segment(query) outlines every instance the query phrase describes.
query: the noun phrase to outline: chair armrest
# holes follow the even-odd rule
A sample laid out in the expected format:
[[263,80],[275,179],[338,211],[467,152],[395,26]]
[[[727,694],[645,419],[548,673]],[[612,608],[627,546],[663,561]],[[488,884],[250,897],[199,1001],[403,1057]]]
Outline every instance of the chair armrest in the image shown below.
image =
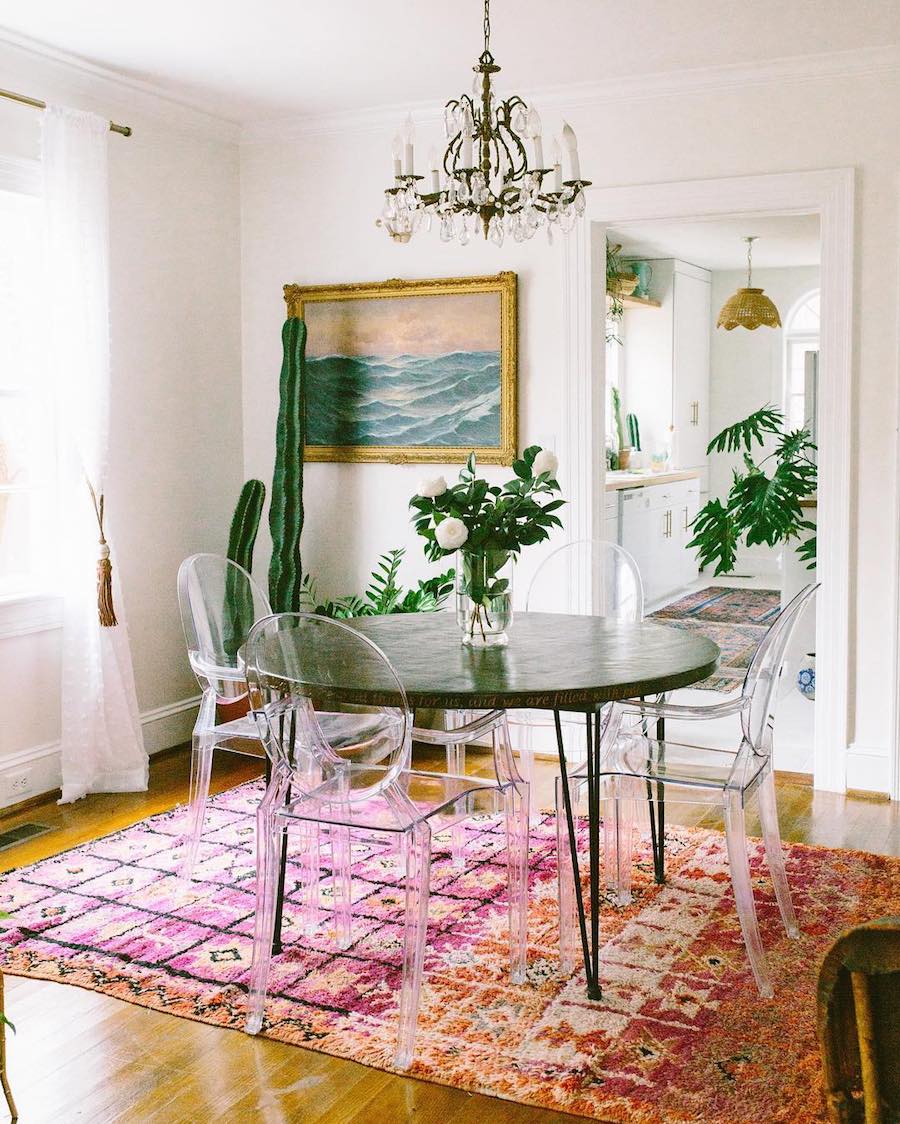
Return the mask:
[[502,725],[505,719],[505,710],[493,710],[485,712],[480,712],[474,720],[453,729],[439,730],[414,727],[412,734],[413,740],[428,744],[446,745],[465,744],[474,740],[483,734],[490,732]]

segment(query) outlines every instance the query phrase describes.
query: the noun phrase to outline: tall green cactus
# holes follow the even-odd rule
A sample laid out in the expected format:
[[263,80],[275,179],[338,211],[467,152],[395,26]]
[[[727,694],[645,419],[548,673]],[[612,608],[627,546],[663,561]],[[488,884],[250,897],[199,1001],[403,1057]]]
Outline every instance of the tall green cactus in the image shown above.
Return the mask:
[[639,424],[637,416],[633,413],[628,413],[626,417],[626,423],[628,431],[630,445],[636,451],[641,451]]
[[235,509],[230,529],[227,557],[244,568],[248,572],[252,571],[253,553],[266,493],[264,482],[252,478],[244,484]]
[[[252,568],[252,558],[265,496],[265,486],[260,480],[248,480],[243,487],[233,517],[229,534],[228,557],[249,573]],[[254,622],[254,609],[252,593],[247,583],[233,567],[229,567],[226,572],[223,644],[226,652],[235,659]]]
[[305,348],[307,333],[305,322],[297,317],[285,320],[282,332],[283,360],[280,377],[280,401],[276,433],[276,454],[269,513],[269,524],[272,541],[272,552],[269,573],[269,595],[273,612],[298,612],[301,602],[302,580],[300,541],[304,518],[302,497],[303,481],[303,457],[305,429]]

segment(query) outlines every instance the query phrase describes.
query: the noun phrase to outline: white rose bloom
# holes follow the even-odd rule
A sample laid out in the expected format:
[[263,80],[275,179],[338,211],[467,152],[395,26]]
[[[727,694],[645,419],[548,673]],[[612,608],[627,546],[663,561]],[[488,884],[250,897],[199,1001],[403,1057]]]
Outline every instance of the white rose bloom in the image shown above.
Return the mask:
[[447,491],[448,486],[445,477],[442,475],[435,478],[425,479],[419,483],[417,494],[422,497],[434,499]]
[[559,464],[557,456],[551,451],[543,448],[535,457],[533,464],[533,472],[535,476],[548,472],[551,478],[555,479]]
[[442,521],[435,529],[435,535],[438,545],[445,550],[453,550],[462,546],[468,538],[468,530],[463,522],[459,519],[451,517]]

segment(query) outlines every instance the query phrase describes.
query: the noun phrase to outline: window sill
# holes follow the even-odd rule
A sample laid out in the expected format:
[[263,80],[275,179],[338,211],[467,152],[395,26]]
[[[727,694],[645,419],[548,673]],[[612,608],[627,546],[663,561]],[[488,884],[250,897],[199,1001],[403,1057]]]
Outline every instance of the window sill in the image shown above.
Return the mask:
[[47,592],[22,592],[0,595],[0,640],[40,632],[58,629],[62,627],[63,600],[61,595]]

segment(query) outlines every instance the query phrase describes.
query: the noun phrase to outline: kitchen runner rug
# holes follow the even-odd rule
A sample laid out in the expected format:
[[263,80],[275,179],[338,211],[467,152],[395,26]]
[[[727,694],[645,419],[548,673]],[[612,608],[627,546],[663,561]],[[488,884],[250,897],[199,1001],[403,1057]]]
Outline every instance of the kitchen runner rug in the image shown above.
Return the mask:
[[[723,837],[716,832],[675,827],[667,831],[668,883],[655,885],[647,840],[636,849],[635,900],[626,908],[603,907],[602,1001],[588,1002],[581,974],[566,980],[557,975],[557,915],[553,816],[533,828],[527,983],[514,987],[507,982],[504,835],[499,821],[488,817],[470,826],[465,874],[454,870],[446,847],[436,839],[423,996],[412,1076],[605,1122],[804,1122],[822,1119],[815,1026],[815,976],[825,951],[842,930],[863,920],[900,912],[900,859],[800,845],[787,846],[787,867],[803,932],[798,943],[785,937],[759,844],[751,844],[755,894],[778,992],[772,1002],[759,999],[748,967],[732,899]],[[0,907],[10,912],[3,941],[4,968],[9,973],[79,985],[131,1002],[237,1031],[243,1027],[254,908],[253,815],[262,787],[254,781],[213,798],[196,877],[187,885],[176,877],[184,812],[181,808],[9,874],[0,882]],[[378,845],[355,844],[354,945],[337,953],[326,923],[317,938],[297,938],[296,868],[288,865],[285,952],[273,961],[265,1034],[276,1039],[389,1070],[397,1026],[401,903],[396,856]]]
[[730,693],[740,687],[746,671],[759,644],[780,611],[780,592],[776,590],[723,587],[709,587],[687,595],[655,612],[650,617],[666,624],[703,635],[718,645],[722,654],[716,673],[690,688]]

